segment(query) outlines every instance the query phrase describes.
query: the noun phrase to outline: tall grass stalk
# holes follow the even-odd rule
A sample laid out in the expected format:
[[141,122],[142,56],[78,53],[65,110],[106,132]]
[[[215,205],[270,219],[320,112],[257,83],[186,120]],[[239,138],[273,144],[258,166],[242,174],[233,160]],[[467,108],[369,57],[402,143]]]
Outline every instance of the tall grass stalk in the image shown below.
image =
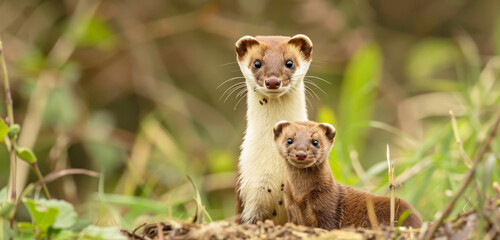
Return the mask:
[[[6,121],[8,126],[11,127],[14,123],[13,103],[10,90],[10,86],[7,69],[4,56],[3,47],[3,43],[0,35],[0,66],[2,70],[4,82],[5,102],[7,107],[8,121]],[[8,146],[10,154],[10,180],[8,195],[8,201],[15,202],[17,197],[16,190],[16,180],[17,162],[17,158],[15,152],[14,140],[13,137],[9,137],[10,143]]]
[[[8,198],[10,202],[15,202],[17,198],[17,185],[16,181],[17,169],[17,157],[16,150],[18,149],[17,142],[17,133],[15,134],[9,134],[9,140],[8,147],[10,155],[10,173],[9,196]],[[9,79],[3,51],[3,42],[0,36],[0,66],[2,70],[3,74],[4,84],[5,97],[5,101],[7,109],[8,119],[7,123],[10,129],[15,123],[14,118],[13,105],[13,101],[11,95],[11,91]],[[41,183],[42,189],[44,194],[47,199],[50,199],[50,194],[46,185],[44,181],[36,160],[30,163],[31,168],[32,167],[38,178]]]
[[389,183],[390,193],[390,227],[392,228],[394,227],[395,211],[395,175],[394,164],[391,162],[390,157],[390,149],[388,144],[387,143],[386,158],[387,156],[388,170]]
[[[489,150],[498,130],[500,123],[500,114],[498,114],[495,121],[492,126],[487,137],[482,144],[474,158],[472,168],[468,172],[465,178],[461,184],[459,188],[455,193],[450,201],[445,207],[443,212],[437,216],[437,217],[433,222],[428,230],[425,235],[424,240],[430,240],[440,225],[443,221],[451,212],[457,201],[463,193],[472,180],[474,176],[479,164]],[[500,109],[496,112],[500,113]]]

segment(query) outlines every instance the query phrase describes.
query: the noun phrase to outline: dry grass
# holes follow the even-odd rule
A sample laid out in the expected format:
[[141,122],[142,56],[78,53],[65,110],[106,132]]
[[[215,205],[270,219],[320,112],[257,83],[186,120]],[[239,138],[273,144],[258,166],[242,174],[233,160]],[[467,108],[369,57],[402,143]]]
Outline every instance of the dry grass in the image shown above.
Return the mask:
[[[131,232],[124,230],[121,231],[132,240],[188,239],[421,239],[428,229],[426,223],[421,229],[393,228],[380,228],[375,230],[363,229],[348,229],[327,231],[323,229],[300,226],[289,223],[282,225],[275,225],[269,220],[255,224],[237,224],[233,222],[223,221],[218,221],[205,224],[189,223],[176,220],[148,224],[144,224]],[[496,197],[490,198],[482,211],[470,211],[462,213],[458,215],[450,221],[443,224],[438,228],[433,238],[462,239],[469,239],[471,234],[478,226],[477,220],[480,214],[491,216],[490,221],[485,227],[484,232],[486,233],[483,239],[498,239],[500,236],[500,228],[497,227],[500,220],[500,192]]]

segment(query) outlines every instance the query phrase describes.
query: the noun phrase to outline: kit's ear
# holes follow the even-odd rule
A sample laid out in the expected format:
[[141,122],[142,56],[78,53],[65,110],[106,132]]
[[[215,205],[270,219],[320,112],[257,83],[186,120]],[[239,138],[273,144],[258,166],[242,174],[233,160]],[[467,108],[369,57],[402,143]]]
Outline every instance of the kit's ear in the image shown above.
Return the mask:
[[336,131],[335,127],[334,127],[330,124],[326,123],[323,123],[319,124],[320,129],[321,128],[325,131],[325,135],[329,141],[333,142],[334,140],[335,134],[336,136]]
[[291,124],[287,121],[281,121],[277,123],[276,123],[273,128],[274,136],[275,139],[279,137],[281,135],[283,128]]
[[302,34],[298,34],[298,35],[293,36],[289,41],[288,43],[295,46],[300,49],[300,52],[304,55],[304,59],[309,60],[310,60],[312,54],[312,50],[313,46],[312,42],[308,36]]
[[241,37],[236,43],[235,45],[238,59],[239,59],[243,58],[248,51],[252,46],[259,45],[259,43],[254,37],[246,35],[246,36]]

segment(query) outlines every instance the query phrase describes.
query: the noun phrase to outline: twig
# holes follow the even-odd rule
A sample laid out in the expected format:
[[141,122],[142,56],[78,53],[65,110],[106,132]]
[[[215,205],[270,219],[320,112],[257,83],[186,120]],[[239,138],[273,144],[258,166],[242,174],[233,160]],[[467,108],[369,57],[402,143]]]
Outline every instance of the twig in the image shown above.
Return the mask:
[[[58,39],[47,57],[46,61],[51,63],[51,69],[46,69],[41,72],[39,76],[29,102],[23,122],[23,130],[19,136],[19,144],[24,147],[33,148],[39,134],[41,126],[42,118],[48,99],[50,93],[55,86],[58,79],[58,69],[62,67],[68,60],[75,49],[74,36],[81,34],[82,29],[84,30],[92,18],[100,2],[101,1],[90,1],[79,1],[68,23],[68,31]],[[28,171],[25,164],[19,166],[17,178],[18,190],[23,188],[26,184]],[[79,29],[74,31],[71,29]]]
[[161,223],[159,222],[156,223],[157,229],[157,230],[158,235],[156,236],[160,237],[157,239],[161,240],[164,240],[163,227]]
[[[14,123],[13,103],[11,95],[10,86],[7,69],[3,52],[3,42],[0,36],[0,64],[2,69],[4,82],[5,97],[5,101],[7,108],[8,119],[7,123],[10,128]],[[9,136],[10,142],[9,153],[10,151],[10,180],[9,193],[8,201],[15,202],[17,197],[16,188],[17,186],[16,181],[17,163],[17,159],[15,151],[14,138]]]
[[378,221],[375,211],[373,200],[370,198],[366,198],[367,210],[368,216],[371,226],[371,228],[375,230],[379,230]]
[[43,175],[42,175],[37,163],[38,162],[33,162],[35,163],[30,164],[35,172],[35,173],[37,176],[37,177],[41,183],[42,189],[44,194],[46,198],[46,199],[50,199],[51,197],[45,182],[44,183]]
[[388,176],[389,180],[390,196],[390,227],[394,229],[395,209],[395,175],[394,164],[391,162],[390,157],[390,149],[388,143],[387,146],[386,155],[388,166]]
[[[10,155],[10,161],[11,165],[10,170],[10,174],[11,182],[9,192],[9,201],[15,202],[17,197],[17,184],[16,180],[17,176],[17,159],[16,150],[18,149],[17,142],[17,135],[9,135],[10,145],[9,149]],[[14,119],[13,106],[13,102],[11,96],[10,86],[7,69],[3,52],[3,43],[0,36],[0,64],[3,72],[4,84],[6,99],[5,101],[7,106],[8,122],[9,128],[15,124]],[[43,177],[36,161],[34,163],[30,164],[39,179],[42,183],[42,187],[44,194],[47,199],[50,199],[50,195],[45,183],[43,181]]]
[[429,229],[424,236],[424,240],[430,240],[437,229],[444,219],[444,218],[448,216],[453,209],[456,202],[460,197],[463,193],[472,180],[475,174],[475,171],[479,163],[483,158],[489,149],[498,130],[500,123],[500,115],[499,115],[493,125],[487,137],[484,141],[481,148],[475,156],[472,167],[468,172],[465,179],[461,184],[460,187],[446,206],[442,214],[439,214],[435,221],[434,220]]
[[[87,175],[93,177],[98,177],[101,175],[97,172],[85,169],[64,169],[59,171],[48,174],[43,178],[44,183],[48,183],[62,177],[69,175],[77,175],[75,174]],[[41,184],[42,182],[42,181],[38,181],[37,184]]]

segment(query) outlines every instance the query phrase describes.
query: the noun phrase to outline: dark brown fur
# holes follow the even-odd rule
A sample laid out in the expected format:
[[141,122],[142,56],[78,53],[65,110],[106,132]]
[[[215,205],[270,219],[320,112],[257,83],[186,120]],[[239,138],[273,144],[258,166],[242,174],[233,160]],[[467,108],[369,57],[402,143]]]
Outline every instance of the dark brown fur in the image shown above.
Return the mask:
[[[328,156],[334,141],[335,129],[324,125],[308,121],[310,122],[286,122],[275,125],[275,139],[279,152],[286,159],[288,181],[285,185],[285,206],[288,212],[288,217],[290,222],[303,225],[328,229],[337,229],[349,227],[359,227],[372,228],[368,215],[367,200],[371,200],[373,203],[378,225],[385,226],[390,226],[390,198],[376,195],[358,190],[351,187],[342,185],[334,180],[328,160]],[[412,212],[404,221],[401,226],[417,228],[421,227],[422,221],[418,214],[409,203],[396,197],[395,206],[395,222],[407,210]],[[299,151],[307,152],[307,159],[298,161],[294,154]],[[311,145],[312,140],[318,140],[318,147]],[[292,144],[287,143],[288,138],[294,139]]]

